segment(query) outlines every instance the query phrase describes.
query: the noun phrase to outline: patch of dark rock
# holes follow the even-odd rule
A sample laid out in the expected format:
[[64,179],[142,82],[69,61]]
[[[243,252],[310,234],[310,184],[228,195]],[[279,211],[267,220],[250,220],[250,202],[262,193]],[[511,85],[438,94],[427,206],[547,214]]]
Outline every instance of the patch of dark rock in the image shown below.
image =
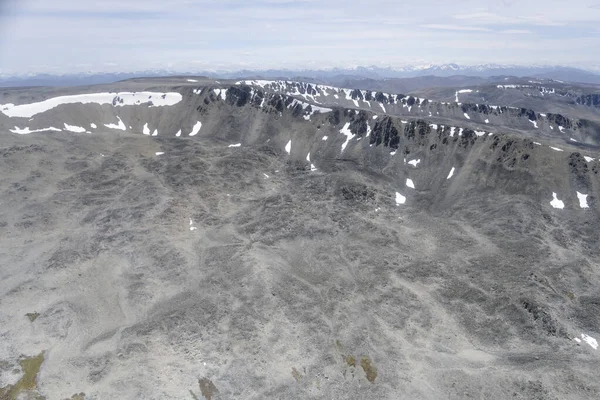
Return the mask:
[[231,105],[234,105],[238,107],[242,107],[248,103],[251,99],[251,95],[252,87],[245,85],[241,86],[231,86],[227,91],[226,98],[226,102]]
[[530,300],[522,300],[521,303],[522,306],[541,327],[548,335],[559,337],[568,337],[564,331],[553,318],[548,311],[547,311],[541,306]]
[[572,128],[572,124],[570,120],[562,115],[558,114],[548,113],[546,117],[549,123],[550,122],[568,129]]
[[576,98],[575,102],[578,104],[584,105],[590,107],[595,107],[600,108],[600,94],[589,94],[587,95],[582,95],[577,98]]
[[376,192],[375,190],[363,184],[354,183],[345,183],[347,184],[340,185],[337,190],[337,194],[345,200],[359,202],[363,202],[374,201]]
[[211,400],[216,393],[218,393],[218,389],[217,388],[211,380],[205,377],[198,380],[200,390],[203,397],[207,400]]
[[349,127],[350,131],[359,137],[361,137],[365,135],[367,131],[367,126],[368,116],[366,112],[361,110],[358,114],[354,114],[353,119]]
[[399,145],[400,139],[399,133],[392,119],[388,117],[386,117],[376,123],[371,134],[370,139],[370,144],[374,144],[377,146],[382,144],[386,147],[389,147],[393,149],[397,149]]

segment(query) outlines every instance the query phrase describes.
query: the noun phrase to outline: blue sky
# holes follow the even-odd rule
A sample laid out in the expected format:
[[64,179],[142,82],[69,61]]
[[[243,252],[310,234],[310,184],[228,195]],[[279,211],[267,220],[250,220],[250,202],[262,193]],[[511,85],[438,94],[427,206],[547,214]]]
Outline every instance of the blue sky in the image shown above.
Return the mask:
[[5,0],[0,2],[0,74],[138,71],[163,68],[178,71],[225,70],[277,68],[320,68],[366,66],[372,65],[398,67],[405,65],[451,63],[470,64],[489,63],[569,65],[592,69],[600,65],[600,0],[493,0],[423,0],[406,2],[398,0],[245,0],[196,1],[186,0]]

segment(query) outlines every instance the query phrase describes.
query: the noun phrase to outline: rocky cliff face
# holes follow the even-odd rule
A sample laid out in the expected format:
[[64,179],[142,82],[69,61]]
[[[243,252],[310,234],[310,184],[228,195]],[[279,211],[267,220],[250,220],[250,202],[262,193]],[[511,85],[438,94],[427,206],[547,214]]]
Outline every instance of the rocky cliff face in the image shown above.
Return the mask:
[[[422,166],[428,164],[428,158],[445,160],[444,169],[428,171],[427,181],[433,181],[435,174],[447,174],[450,169],[459,167],[448,163],[454,158],[459,164],[470,157],[471,150],[479,154],[484,150],[520,152],[511,158],[505,154],[491,155],[484,162],[502,158],[502,165],[512,168],[520,165],[531,174],[538,158],[552,157],[566,165],[569,154],[582,154],[590,165],[588,173],[593,175],[597,157],[593,151],[572,147],[576,142],[571,140],[570,145],[552,144],[546,139],[537,139],[534,135],[501,132],[515,132],[519,124],[526,123],[528,131],[556,127],[555,137],[585,131],[588,143],[600,140],[600,124],[582,118],[574,120],[555,113],[542,114],[530,109],[480,104],[435,102],[416,97],[358,90],[349,90],[305,83],[252,81],[250,86],[240,82],[232,85],[197,88],[179,88],[181,100],[168,106],[144,105],[123,105],[123,100],[102,105],[94,104],[59,105],[29,118],[0,116],[7,129],[22,133],[26,124],[30,132],[54,125],[66,130],[79,128],[91,132],[101,129],[114,129],[152,135],[197,135],[254,146],[263,143],[276,143],[282,149],[291,139],[293,151],[289,155],[302,161],[310,154],[312,164],[319,167],[320,160],[350,159],[367,163],[372,168],[396,168],[410,170],[407,158],[422,157]],[[586,188],[593,209],[598,188],[591,177]],[[560,190],[569,193],[567,197],[574,198],[574,189],[565,187]],[[351,108],[338,106],[342,96]],[[154,96],[161,101],[168,101],[164,94]],[[80,110],[76,115],[70,110]],[[537,191],[549,190],[539,187]]]
[[600,106],[600,94],[586,94],[588,95],[583,95],[576,98],[576,103],[590,107],[594,107],[599,108]]
[[[424,98],[401,94],[394,94],[376,91],[338,88],[324,85],[287,81],[239,81],[238,85],[246,84],[270,92],[280,93],[319,105],[365,110],[389,115],[430,119],[434,123],[448,123],[448,120],[461,121],[459,125],[469,125],[472,129],[498,133],[509,131],[526,133],[531,137],[562,135],[567,142],[571,137],[578,141],[595,145],[599,144],[595,129],[589,129],[586,118],[573,118],[557,112],[549,112],[537,111],[530,108],[459,102],[459,91],[456,92],[456,102],[435,101]],[[538,91],[542,100],[544,94],[554,96],[571,97],[570,92],[557,90],[553,88],[530,86]],[[582,124],[577,123],[582,119]]]

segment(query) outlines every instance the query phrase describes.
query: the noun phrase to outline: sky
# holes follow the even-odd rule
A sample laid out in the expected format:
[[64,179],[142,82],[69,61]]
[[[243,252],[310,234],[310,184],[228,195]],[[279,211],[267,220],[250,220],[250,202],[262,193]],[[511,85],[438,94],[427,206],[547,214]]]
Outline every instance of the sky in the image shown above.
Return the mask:
[[455,63],[466,65],[493,63],[527,65],[561,65],[600,70],[600,0],[518,0],[412,0],[210,0],[0,0],[0,74],[107,72],[130,72],[163,69],[182,72],[276,69],[326,69],[335,67],[348,68],[360,66],[398,67],[412,65]]

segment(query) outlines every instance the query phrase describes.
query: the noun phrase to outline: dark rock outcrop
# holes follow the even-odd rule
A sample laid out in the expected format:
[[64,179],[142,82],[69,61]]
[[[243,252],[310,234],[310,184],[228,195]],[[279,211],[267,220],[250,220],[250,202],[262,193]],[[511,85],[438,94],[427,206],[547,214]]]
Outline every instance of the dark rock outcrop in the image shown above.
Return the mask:
[[385,147],[389,147],[393,149],[397,149],[399,145],[400,139],[399,132],[397,128],[394,123],[393,119],[389,117],[386,117],[376,123],[371,134],[370,139],[370,144],[374,144],[378,147],[382,143]]
[[600,94],[590,94],[586,95],[583,95],[576,98],[575,102],[578,104],[584,105],[589,107],[593,107],[600,108]]

